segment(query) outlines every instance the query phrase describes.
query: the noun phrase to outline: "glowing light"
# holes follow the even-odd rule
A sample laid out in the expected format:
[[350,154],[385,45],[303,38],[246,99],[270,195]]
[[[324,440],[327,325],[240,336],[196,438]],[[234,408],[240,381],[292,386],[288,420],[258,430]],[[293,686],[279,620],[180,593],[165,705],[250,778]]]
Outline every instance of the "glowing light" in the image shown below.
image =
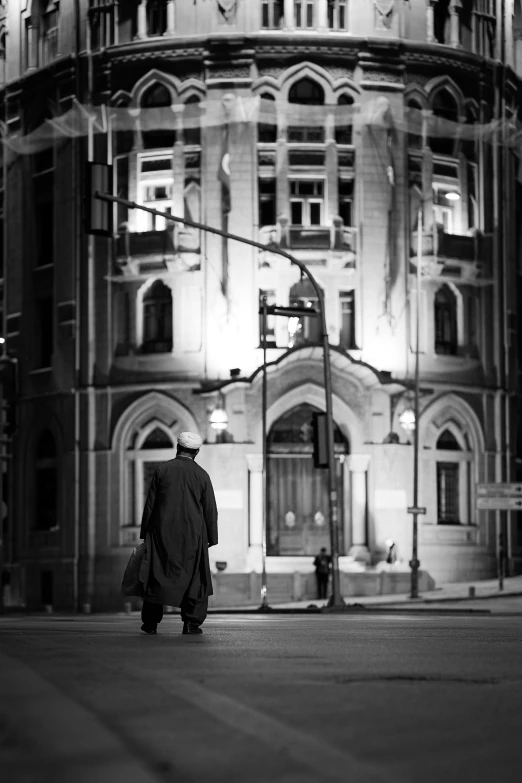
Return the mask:
[[454,201],[460,200],[460,195],[459,193],[454,191],[450,191],[450,192],[445,193],[445,198],[449,200]]
[[212,412],[210,416],[210,424],[212,428],[218,431],[222,431],[228,428],[228,417],[226,411],[224,410],[222,402],[220,400]]
[[5,344],[6,340],[5,342],[5,338],[1,337],[0,338],[0,344]]
[[400,424],[403,429],[408,432],[415,430],[415,413],[411,408],[407,408],[400,414],[399,421]]

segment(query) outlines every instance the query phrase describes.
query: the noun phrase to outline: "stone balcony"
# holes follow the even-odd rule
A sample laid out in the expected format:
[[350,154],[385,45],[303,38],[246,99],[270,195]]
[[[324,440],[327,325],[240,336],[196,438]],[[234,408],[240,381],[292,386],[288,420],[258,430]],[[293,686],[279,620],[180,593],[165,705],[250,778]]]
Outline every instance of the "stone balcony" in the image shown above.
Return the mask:
[[166,268],[179,266],[186,269],[198,268],[200,263],[199,255],[200,247],[200,232],[183,226],[176,226],[158,231],[137,232],[127,231],[116,236],[115,241],[115,255],[117,264],[124,274],[137,274],[151,267],[156,268],[163,266]]
[[[431,230],[423,232],[421,252],[421,273],[426,276],[434,276],[455,277],[469,280],[486,277],[490,274],[493,249],[493,235],[485,235],[477,232],[472,235],[459,235],[445,233],[440,226],[436,226]],[[418,234],[415,230],[411,235],[410,252],[411,263],[416,266],[418,254]]]
[[259,231],[259,240],[262,244],[273,245],[290,252],[305,251],[309,253],[319,252],[327,256],[331,254],[340,255],[346,254],[345,259],[351,267],[355,262],[356,240],[356,229],[351,227],[345,227],[341,219],[335,218],[331,226],[301,226],[291,225],[287,219],[282,219],[275,225],[261,227]]

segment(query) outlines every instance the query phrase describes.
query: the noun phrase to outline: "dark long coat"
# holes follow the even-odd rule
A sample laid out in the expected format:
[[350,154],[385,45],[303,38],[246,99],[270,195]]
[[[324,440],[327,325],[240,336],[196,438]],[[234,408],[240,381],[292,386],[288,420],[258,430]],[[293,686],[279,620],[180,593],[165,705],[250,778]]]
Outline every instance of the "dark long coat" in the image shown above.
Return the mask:
[[179,456],[163,464],[154,473],[146,499],[141,526],[141,538],[147,541],[147,558],[140,576],[145,583],[145,599],[151,603],[179,606],[184,596],[194,599],[201,599],[213,593],[208,551],[208,547],[218,544],[217,519],[217,510],[213,488],[208,474],[189,457]]

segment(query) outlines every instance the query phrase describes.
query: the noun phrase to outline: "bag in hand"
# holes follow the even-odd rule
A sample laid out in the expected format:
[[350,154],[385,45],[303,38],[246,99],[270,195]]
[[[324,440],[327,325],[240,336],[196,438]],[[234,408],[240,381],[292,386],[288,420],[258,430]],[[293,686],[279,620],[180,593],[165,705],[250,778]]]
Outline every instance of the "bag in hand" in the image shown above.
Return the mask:
[[135,596],[144,597],[144,583],[140,579],[140,575],[147,552],[147,547],[145,542],[144,542],[134,549],[125,570],[121,587],[122,596]]

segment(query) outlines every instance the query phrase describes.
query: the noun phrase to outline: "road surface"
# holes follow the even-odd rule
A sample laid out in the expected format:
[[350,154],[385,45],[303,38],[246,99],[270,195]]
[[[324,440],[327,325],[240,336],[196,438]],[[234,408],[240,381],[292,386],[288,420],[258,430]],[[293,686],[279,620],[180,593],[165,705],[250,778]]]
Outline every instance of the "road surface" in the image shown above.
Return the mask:
[[0,622],[0,766],[8,783],[155,783],[159,781],[235,783],[320,783],[327,781],[362,783],[451,783],[517,780],[521,771],[522,687],[522,617],[458,615],[404,615],[210,616],[201,637],[182,636],[179,616],[167,616],[155,637],[140,633],[138,616],[4,617]]

